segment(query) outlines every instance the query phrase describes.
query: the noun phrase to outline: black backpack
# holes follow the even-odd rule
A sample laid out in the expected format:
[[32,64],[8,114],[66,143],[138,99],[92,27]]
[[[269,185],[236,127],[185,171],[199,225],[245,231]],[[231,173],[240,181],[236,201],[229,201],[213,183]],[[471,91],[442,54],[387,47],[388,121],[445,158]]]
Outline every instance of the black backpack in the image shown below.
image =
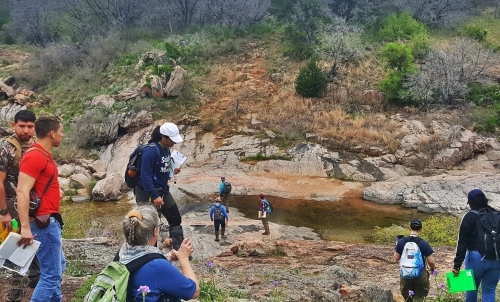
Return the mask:
[[499,260],[500,258],[500,212],[491,210],[492,209],[484,208],[478,211],[472,209],[471,212],[477,214],[476,247],[480,254],[486,259],[490,259]]
[[138,184],[140,178],[141,162],[143,152],[146,147],[155,147],[159,156],[159,151],[155,143],[150,143],[152,144],[139,145],[132,153],[129,157],[129,161],[126,168],[125,175],[125,182],[129,188],[135,188]]
[[221,205],[214,205],[214,211],[213,216],[214,220],[223,220],[222,210],[221,209]]
[[229,194],[231,192],[232,188],[231,184],[229,182],[225,181],[224,182],[224,186],[223,193]]

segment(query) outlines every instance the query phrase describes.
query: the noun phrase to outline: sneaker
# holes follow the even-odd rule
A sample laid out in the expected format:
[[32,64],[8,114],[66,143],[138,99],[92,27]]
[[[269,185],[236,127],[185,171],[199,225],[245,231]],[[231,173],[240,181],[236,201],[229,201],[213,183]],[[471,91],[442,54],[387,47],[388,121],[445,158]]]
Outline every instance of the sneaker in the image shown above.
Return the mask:
[[271,233],[267,232],[263,232],[265,233],[262,233],[262,235],[269,235]]
[[23,296],[23,290],[21,289],[10,289],[7,298],[7,302],[17,302],[21,301],[21,300]]

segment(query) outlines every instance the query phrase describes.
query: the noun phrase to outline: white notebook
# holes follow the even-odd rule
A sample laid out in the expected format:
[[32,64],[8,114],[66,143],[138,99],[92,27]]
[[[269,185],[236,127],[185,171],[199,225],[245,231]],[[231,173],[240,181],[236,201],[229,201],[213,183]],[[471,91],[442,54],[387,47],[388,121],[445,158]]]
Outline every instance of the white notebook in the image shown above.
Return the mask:
[[171,153],[171,159],[172,161],[171,166],[170,177],[173,177],[174,175],[174,171],[175,169],[180,167],[187,159],[187,157],[179,152],[175,150],[174,149]]
[[[34,240],[32,244],[25,247],[21,246],[17,246],[17,242],[21,237],[21,235],[16,233],[11,232],[0,246],[0,265],[4,265],[5,260],[9,260],[13,264],[19,267],[19,269],[26,268],[30,265],[40,245],[40,241]],[[12,270],[12,267],[4,267]]]

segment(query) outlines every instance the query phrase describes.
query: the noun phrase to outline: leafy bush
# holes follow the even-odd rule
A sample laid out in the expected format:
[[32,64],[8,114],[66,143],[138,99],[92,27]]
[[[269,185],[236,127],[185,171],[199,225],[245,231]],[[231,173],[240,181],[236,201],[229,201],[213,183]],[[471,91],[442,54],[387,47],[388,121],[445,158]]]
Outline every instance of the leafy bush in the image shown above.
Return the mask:
[[326,82],[319,67],[318,67],[315,59],[311,59],[305,67],[301,69],[295,83],[296,92],[300,95],[304,97],[319,97],[320,93],[326,86]]
[[500,85],[496,84],[471,83],[470,83],[467,87],[466,99],[474,101],[478,105],[486,106],[496,102],[500,102]]
[[275,32],[278,28],[275,26],[267,22],[262,22],[255,24],[251,25],[244,29],[245,32],[250,35],[260,36],[267,33]]
[[372,238],[375,243],[393,245],[397,242],[396,240],[396,236],[399,235],[405,235],[408,233],[408,229],[409,228],[394,224],[389,227],[380,227],[376,226],[374,230],[373,236]]
[[442,214],[431,216],[431,217],[424,221],[423,224],[421,236],[428,241],[431,245],[438,246],[455,246],[459,229],[461,218]]
[[300,30],[294,25],[290,25],[285,28],[284,35],[285,42],[284,45],[284,55],[293,58],[302,60],[310,58],[314,53],[312,45],[308,41],[306,33]]
[[403,87],[403,76],[401,72],[393,71],[385,78],[380,82],[380,91],[384,92],[387,100],[391,101],[395,101],[400,99],[402,93]]
[[200,280],[200,294],[198,298],[200,302],[223,301],[229,297],[228,293],[218,287],[217,286],[214,280],[207,281],[203,280]]
[[240,161],[245,162],[263,161],[268,160],[290,160],[293,158],[289,155],[284,155],[274,154],[270,156],[266,156],[266,155],[260,152],[253,156],[248,156],[241,159]]
[[[167,81],[169,80],[171,73],[174,69],[175,68],[171,65],[165,64],[167,65],[163,65],[151,66],[151,70],[154,75],[161,76],[165,76]],[[150,78],[149,81],[149,88],[151,84],[150,83]]]
[[500,124],[500,114],[499,116],[500,108],[500,103],[495,103],[491,109],[487,108],[479,107],[475,109],[471,115],[468,120],[472,125],[473,131],[480,132],[484,132],[495,133],[497,128]]
[[462,27],[461,32],[462,35],[478,41],[478,42],[482,42],[486,40],[486,36],[488,32],[487,29],[483,28],[478,25],[474,24],[467,24]]
[[414,59],[411,48],[401,43],[392,43],[387,43],[385,47],[382,52],[382,57],[386,63],[385,66],[388,69],[392,69],[404,73],[416,70]]
[[395,101],[401,99],[405,91],[403,84],[405,79],[408,75],[416,70],[411,48],[401,43],[394,43],[387,43],[382,52],[382,57],[385,62],[385,68],[390,71],[389,75],[380,82],[380,90],[386,94],[386,98],[390,101]]
[[176,60],[185,56],[179,47],[179,46],[173,43],[169,42],[164,42],[163,46],[165,51],[166,56],[175,60]]
[[[422,231],[419,237],[421,237],[429,242],[431,246],[455,246],[461,218],[453,216],[440,214],[429,217],[423,224]],[[401,226],[393,224],[392,226],[383,228],[381,227],[375,227],[373,238],[374,242],[381,244],[389,244],[394,245],[396,241],[396,235],[403,235],[407,236],[409,233],[408,226]]]
[[415,59],[422,59],[429,53],[431,49],[429,41],[429,37],[428,35],[424,33],[419,33],[421,34],[414,35],[410,40],[408,43],[409,46],[412,54]]
[[427,35],[427,29],[426,25],[414,19],[410,13],[405,12],[400,14],[392,14],[383,21],[382,22],[382,28],[380,29],[378,34],[380,39],[384,41],[388,41],[409,40],[413,37],[417,35]]

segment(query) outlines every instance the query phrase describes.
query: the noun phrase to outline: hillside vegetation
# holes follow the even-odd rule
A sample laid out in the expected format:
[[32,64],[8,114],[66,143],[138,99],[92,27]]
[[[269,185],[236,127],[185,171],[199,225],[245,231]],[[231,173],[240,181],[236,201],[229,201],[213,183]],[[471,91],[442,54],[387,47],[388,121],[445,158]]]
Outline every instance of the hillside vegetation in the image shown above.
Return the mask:
[[[276,143],[285,148],[304,138],[305,133],[315,133],[326,146],[335,149],[362,152],[375,145],[392,152],[398,148],[401,135],[398,124],[388,117],[399,112],[426,121],[440,119],[491,135],[496,135],[499,122],[500,94],[499,76],[500,24],[498,9],[494,1],[456,1],[450,6],[438,0],[423,4],[363,0],[349,1],[314,0],[258,1],[212,1],[190,0],[193,10],[150,0],[143,3],[159,9],[147,15],[136,0],[116,1],[113,9],[100,7],[98,1],[74,1],[63,5],[56,1],[3,1],[0,17],[0,68],[0,77],[14,75],[17,87],[25,87],[52,99],[50,105],[33,109],[38,113],[46,112],[60,115],[64,119],[68,143],[59,152],[59,157],[74,158],[79,133],[89,125],[101,122],[111,114],[128,110],[150,109],[155,119],[177,120],[186,114],[200,117],[200,129],[224,136],[245,132],[253,118],[277,135]],[[176,64],[188,71],[189,81],[179,97],[148,98],[119,102],[107,109],[89,107],[93,97],[104,94],[114,95],[129,87],[147,72],[167,78]],[[170,59],[166,65],[144,64],[138,72],[133,69],[145,52],[161,53]],[[30,18],[37,12],[45,18]],[[96,144],[89,144],[90,148],[100,147]],[[98,15],[95,8],[102,8]]]

